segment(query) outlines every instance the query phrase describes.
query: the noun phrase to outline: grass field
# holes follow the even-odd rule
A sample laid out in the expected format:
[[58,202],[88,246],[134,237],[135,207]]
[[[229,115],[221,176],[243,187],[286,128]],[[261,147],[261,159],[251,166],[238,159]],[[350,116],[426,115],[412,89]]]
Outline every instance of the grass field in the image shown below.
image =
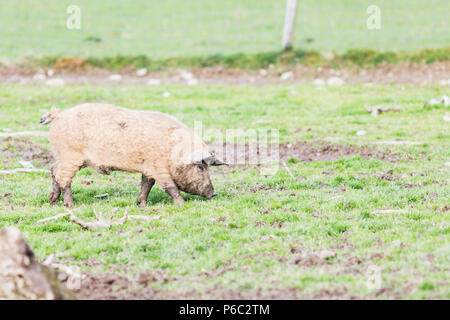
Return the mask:
[[[198,119],[208,128],[278,128],[282,144],[301,140],[324,153],[345,144],[377,149],[371,156],[357,152],[331,160],[301,161],[293,157],[285,160],[290,173],[282,166],[274,176],[263,176],[254,168],[214,168],[212,177],[218,196],[208,201],[186,194],[187,204],[181,208],[173,205],[168,196],[156,186],[150,195],[150,204],[142,210],[134,204],[139,188],[139,175],[122,173],[103,176],[84,168],[75,178],[73,189],[77,216],[93,221],[93,210],[109,213],[117,206],[121,212],[130,205],[130,213],[162,217],[149,222],[130,221],[109,230],[85,231],[66,218],[38,225],[37,220],[64,212],[62,204],[52,207],[47,203],[52,181],[48,173],[0,175],[0,226],[17,225],[41,261],[53,252],[61,263],[78,267],[90,274],[114,273],[125,277],[134,284],[128,289],[112,286],[112,290],[124,294],[140,290],[145,286],[184,297],[221,298],[234,291],[249,297],[273,293],[275,297],[322,298],[449,298],[450,235],[449,216],[449,126],[442,118],[446,110],[442,107],[424,108],[424,102],[446,93],[443,86],[381,85],[349,85],[338,88],[327,87],[320,89],[312,85],[286,84],[261,87],[249,86],[205,86],[191,87],[172,85],[156,87],[122,85],[118,86],[76,85],[59,88],[39,86],[0,85],[0,132],[31,130],[46,130],[38,125],[40,116],[53,105],[64,108],[89,101],[104,101],[135,109],[157,110],[173,114],[190,126]],[[21,156],[28,154],[36,167],[50,168],[44,156],[49,148],[46,137],[0,139],[0,170],[20,167]],[[365,111],[364,104],[403,108],[403,112],[393,112],[374,117]],[[375,144],[386,139],[420,142],[416,145],[385,146]],[[375,282],[381,281],[374,290],[369,285],[374,278],[369,272],[375,272]],[[332,252],[324,258],[314,254],[323,250]],[[94,195],[109,193],[107,199],[94,199]],[[154,274],[145,284],[138,279]],[[172,93],[168,99],[162,95],[165,91]],[[356,135],[359,130],[366,130],[366,135]],[[399,211],[375,213],[386,209]],[[92,184],[84,185],[85,180],[92,180]]]
[[[28,56],[35,57],[61,55],[69,56],[96,57],[143,54],[153,58],[207,56],[215,54],[252,53],[280,50],[281,37],[284,15],[284,1],[272,0],[232,0],[222,1],[204,0],[188,1],[176,0],[154,1],[137,0],[133,1],[111,0],[107,1],[65,0],[22,0],[18,1],[1,1],[0,6],[0,58],[16,61]],[[299,49],[343,52],[349,49],[364,48],[387,50],[409,50],[425,48],[446,47],[450,42],[448,13],[450,9],[450,2],[446,0],[378,0],[376,4],[381,8],[382,28],[378,31],[366,29],[367,7],[375,3],[369,0],[321,1],[301,0],[298,14],[295,47]],[[82,30],[70,30],[66,29],[67,9],[68,5],[79,5],[82,15]]]

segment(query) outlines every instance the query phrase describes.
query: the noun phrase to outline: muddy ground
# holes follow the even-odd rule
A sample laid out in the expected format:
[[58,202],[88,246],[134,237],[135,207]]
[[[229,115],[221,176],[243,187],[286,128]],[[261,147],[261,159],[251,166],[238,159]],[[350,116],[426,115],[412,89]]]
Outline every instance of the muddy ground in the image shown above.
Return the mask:
[[[190,75],[182,70],[163,71],[149,72],[142,76],[137,76],[135,70],[129,69],[118,72],[100,69],[93,67],[83,71],[71,72],[63,70],[43,69],[36,71],[24,69],[14,66],[6,66],[0,67],[0,83],[18,83],[22,84],[43,83],[56,86],[70,83],[127,84],[146,84],[150,85],[169,84],[187,84],[194,85],[199,84],[266,85],[277,83],[311,83],[320,84],[325,83],[331,78],[340,78],[346,83],[409,83],[422,85],[435,83],[445,85],[450,85],[450,61],[445,61],[428,64],[405,63],[391,64],[381,64],[375,67],[365,69],[354,67],[342,67],[338,70],[328,66],[314,67],[299,65],[282,69],[271,67],[264,70],[235,70],[216,67],[189,70]],[[63,79],[64,84],[58,81],[48,83],[49,79]],[[120,77],[112,76],[120,73]]]
[[[329,143],[331,142],[316,140],[318,141],[298,141],[280,144],[277,149],[274,145],[268,149],[259,149],[258,145],[228,144],[225,143],[220,145],[211,143],[209,144],[210,148],[214,150],[218,156],[232,166],[236,165],[244,168],[280,160],[284,161],[288,161],[292,159],[305,162],[316,161],[334,161],[343,158],[355,156],[359,156],[364,159],[377,159],[388,162],[396,162],[403,158],[409,160],[411,157],[407,154],[400,155],[385,148],[382,150],[380,147],[371,145],[361,146],[349,144]],[[30,161],[36,164],[40,168],[49,167],[54,161],[51,151],[35,143],[31,139],[24,137],[8,137],[0,140],[0,158],[4,168],[11,169],[11,163],[20,160]]]
[[[175,292],[147,287],[148,283],[143,283],[138,279],[149,275],[139,275],[137,280],[132,281],[122,276],[115,274],[107,274],[98,276],[86,275],[86,278],[82,280],[81,290],[75,291],[79,298],[91,300],[127,300],[180,299],[182,300],[201,299],[206,296],[210,299],[239,300],[272,300],[276,299],[280,300],[306,298],[302,296],[301,290],[293,288],[264,290],[259,289],[255,290],[232,290],[216,285],[211,286],[201,293],[195,291]],[[342,290],[333,291],[321,290],[312,298],[322,299],[337,298],[345,299],[358,298],[346,294],[347,289],[342,287]]]
[[[153,284],[180,281],[184,282],[203,281],[208,278],[214,278],[227,272],[234,271],[233,267],[226,266],[210,272],[205,272],[193,278],[173,278],[169,276],[162,270],[154,270],[150,272],[137,274],[129,278],[123,276],[116,273],[98,274],[90,274],[84,273],[80,290],[75,290],[80,299],[201,299],[207,297],[211,299],[251,300],[256,299],[264,300],[309,299],[372,299],[382,295],[397,299],[399,299],[411,289],[409,284],[405,283],[404,287],[394,290],[389,287],[383,287],[374,292],[371,296],[360,297],[348,293],[348,288],[344,287],[335,288],[331,290],[321,289],[311,293],[298,288],[278,286],[280,288],[267,290],[257,289],[248,289],[234,290],[217,285],[212,285],[200,291],[193,290],[185,291],[171,291],[152,287]],[[290,251],[291,255],[287,257],[276,257],[281,262],[301,268],[315,267],[325,269],[330,268],[337,264],[342,266],[337,273],[354,274],[363,274],[369,265],[375,260],[384,256],[383,252],[375,253],[366,259],[345,252],[338,257],[331,251],[309,252],[304,248],[292,246]],[[344,244],[336,245],[336,249],[342,249],[346,247],[351,250],[352,245],[344,241]],[[63,275],[62,280],[66,281]],[[434,259],[430,255],[429,259]]]
[[346,158],[355,156],[359,156],[363,159],[378,159],[387,162],[396,162],[401,159],[412,160],[411,156],[407,152],[401,155],[389,150],[388,148],[383,148],[373,145],[369,145],[361,146],[343,143],[333,143],[320,140],[314,141],[298,141],[283,143],[277,146],[273,145],[265,149],[259,149],[258,145],[240,144],[209,144],[210,148],[215,151],[218,157],[222,159],[230,165],[236,165],[243,168],[257,165],[261,165],[280,160],[285,162],[291,160],[306,162],[317,161],[335,161],[342,158]]
[[[177,281],[196,281],[195,279],[171,278],[162,270],[154,270],[150,272],[138,274],[130,278],[121,275],[115,270],[109,270],[112,272],[105,274],[94,274],[84,273],[80,290],[74,290],[80,299],[201,299],[205,297],[212,299],[359,299],[362,298],[349,294],[347,288],[342,287],[331,290],[321,289],[313,293],[305,293],[301,289],[288,287],[268,290],[255,289],[251,290],[233,290],[216,285],[209,286],[202,291],[186,291],[178,292],[155,288],[153,284]],[[378,146],[360,146],[345,144],[332,143],[324,141],[296,141],[279,145],[280,158],[285,162],[292,158],[305,162],[326,160],[333,161],[342,158],[358,155],[365,159],[379,159],[383,161],[396,162],[402,156],[387,150],[382,151]],[[305,252],[301,247],[291,247],[291,256],[287,258],[278,258],[285,263],[302,267],[311,267],[326,268],[337,262],[344,267],[340,271],[357,274],[365,270],[370,260],[365,261],[359,257],[344,255],[338,259],[329,260],[323,253]],[[50,152],[25,137],[11,137],[0,140],[0,152],[3,163],[20,159],[37,160],[43,166],[49,166],[53,160]],[[241,158],[249,158],[249,147],[244,145],[224,145],[233,152],[233,156],[237,153]],[[394,298],[401,298],[401,293],[392,291],[392,289],[383,287],[372,296],[363,298],[375,298],[380,295],[388,295]],[[222,270],[218,270],[203,274],[197,276],[199,281],[205,278],[212,278],[234,269],[225,266]],[[67,280],[67,275],[60,273],[58,277],[64,284]],[[84,263],[89,266],[95,266],[99,264],[93,260],[89,260]],[[262,161],[269,161],[271,157],[263,157]],[[386,180],[391,178],[389,171],[386,175]]]
[[10,168],[11,162],[18,160],[23,160],[31,162],[35,164],[40,167],[46,167],[50,165],[54,161],[52,155],[50,151],[35,143],[28,138],[22,137],[8,137],[0,140],[0,160],[4,168]]
[[[79,84],[137,84],[153,86],[161,84],[190,84],[267,85],[281,83],[313,83],[324,86],[328,79],[335,77],[342,79],[346,83],[362,84],[379,83],[408,83],[420,85],[433,84],[450,85],[450,61],[427,64],[400,63],[394,65],[384,64],[369,69],[349,68],[334,69],[326,66],[318,68],[298,65],[289,69],[268,68],[264,70],[228,70],[220,67],[188,70],[191,75],[187,77],[185,72],[179,70],[150,72],[143,76],[137,76],[135,70],[125,70],[118,72],[94,68],[81,72],[73,72],[53,70],[25,70],[14,66],[0,67],[0,83],[63,85],[74,83]],[[196,279],[171,278],[161,270],[138,274],[130,278],[125,277],[114,270],[106,274],[84,274],[80,290],[76,290],[76,294],[82,299],[200,299],[206,297],[213,299],[359,299],[360,297],[350,295],[347,288],[342,287],[331,290],[325,289],[319,290],[311,295],[304,292],[300,289],[290,287],[267,290],[233,290],[216,285],[205,288],[203,292],[193,291],[178,292],[155,288],[153,284],[177,281],[195,281]],[[295,141],[279,145],[279,158],[283,161],[288,161],[293,158],[303,162],[318,161],[334,161],[345,157],[360,156],[364,159],[377,159],[388,162],[396,162],[402,159],[411,159],[409,155],[404,153],[400,154],[375,145],[363,146],[335,143],[324,141]],[[38,167],[49,167],[53,161],[51,152],[26,137],[0,138],[0,160],[5,168],[10,169],[14,161],[21,160],[32,161]],[[316,266],[320,268],[326,268],[336,263],[343,266],[340,272],[358,274],[372,261],[349,255],[330,260],[322,257],[316,253],[304,252],[300,248],[292,247],[291,255],[285,263],[305,267]],[[251,153],[248,145],[212,145],[221,156],[233,165],[232,159],[250,160]],[[363,298],[375,298],[382,295],[400,299],[410,288],[406,282],[404,288],[397,289],[395,293],[392,288],[383,287],[372,295]],[[270,161],[274,157],[257,151],[257,159],[262,163]],[[381,174],[381,178],[388,180],[394,179],[391,172]],[[204,274],[197,277],[212,278],[218,274]],[[67,276],[61,274],[60,279],[64,284],[67,280]],[[49,79],[62,79],[62,82],[48,82]],[[216,271],[221,274],[230,270],[224,269]],[[448,211],[450,207],[446,206],[440,210]],[[122,77],[110,77],[119,73]],[[198,81],[189,82],[189,77]],[[95,263],[87,260],[86,264]]]
[[[131,279],[119,274],[113,270],[106,274],[92,274],[84,273],[80,290],[75,290],[80,299],[201,299],[207,297],[213,299],[352,299],[359,299],[360,297],[350,295],[345,287],[332,290],[320,290],[310,295],[297,288],[288,288],[265,290],[233,290],[215,285],[207,288],[202,292],[194,291],[176,292],[154,288],[153,284],[177,281],[195,281],[191,279],[171,278],[162,270],[155,270],[151,272],[138,274]],[[292,158],[305,162],[326,160],[331,161],[346,157],[358,155],[365,159],[379,159],[383,161],[395,162],[400,159],[400,155],[386,150],[382,151],[376,146],[360,146],[345,144],[331,143],[324,141],[296,141],[279,145],[279,155],[282,160],[287,161]],[[43,166],[49,166],[53,161],[50,151],[24,137],[8,137],[0,140],[0,153],[2,161],[6,166],[10,161],[25,160],[35,160]],[[302,248],[292,247],[291,252],[292,256],[283,262],[301,267],[316,266],[320,268],[326,268],[333,263],[339,263],[345,266],[344,272],[357,273],[364,269],[367,263],[358,257],[349,256],[337,261],[330,261],[320,253],[308,252],[303,252]],[[244,145],[221,145],[229,151],[228,157],[237,155],[241,158],[249,158],[249,147]],[[374,298],[379,294],[385,294],[391,288],[382,288],[380,292],[374,293]],[[197,276],[201,278],[214,277],[218,274],[210,274],[206,273]],[[63,283],[67,281],[67,275],[61,274],[58,277]],[[99,264],[90,260],[85,262],[89,267]],[[233,270],[225,268],[216,272],[220,274]],[[262,156],[262,162],[270,160],[272,158]],[[401,298],[398,293],[391,296]],[[213,145],[217,150],[221,146]],[[390,178],[388,172],[386,178]]]

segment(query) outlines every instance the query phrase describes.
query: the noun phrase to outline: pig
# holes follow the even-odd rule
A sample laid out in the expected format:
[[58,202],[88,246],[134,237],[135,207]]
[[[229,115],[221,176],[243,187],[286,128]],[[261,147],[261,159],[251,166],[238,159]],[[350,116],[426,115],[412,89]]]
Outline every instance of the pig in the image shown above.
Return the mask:
[[131,110],[108,104],[85,103],[63,111],[53,109],[39,120],[43,124],[50,124],[49,137],[52,152],[56,161],[51,170],[52,180],[52,191],[49,197],[51,204],[56,204],[62,192],[65,207],[74,207],[71,189],[72,180],[79,168],[90,167],[103,174],[108,174],[113,170],[141,173],[141,189],[137,199],[137,205],[146,206],[148,196],[155,182],[170,196],[175,204],[180,205],[185,204],[180,191],[210,199],[216,195],[210,178],[209,167],[225,164],[214,153],[210,151],[204,141],[190,129],[174,117],[160,112]]

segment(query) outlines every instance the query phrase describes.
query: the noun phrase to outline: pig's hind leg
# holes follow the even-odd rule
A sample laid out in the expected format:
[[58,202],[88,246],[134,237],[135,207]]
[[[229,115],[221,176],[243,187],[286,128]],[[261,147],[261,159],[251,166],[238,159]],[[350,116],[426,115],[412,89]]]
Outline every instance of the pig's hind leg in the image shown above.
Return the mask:
[[139,195],[137,199],[137,204],[141,207],[145,207],[146,205],[148,196],[152,188],[155,183],[155,179],[151,178],[149,178],[143,174],[142,173],[141,188]]
[[62,161],[58,163],[57,168],[55,174],[55,179],[61,190],[63,195],[64,205],[67,207],[73,207],[74,205],[71,188],[71,184],[72,180],[76,173],[80,168],[83,164],[83,160],[76,160],[72,158],[71,160],[67,161]]
[[51,170],[52,180],[52,192],[51,192],[49,197],[50,201],[50,204],[53,205],[57,202],[59,198],[61,193],[61,189],[55,178],[55,169],[56,165],[54,166],[53,166]]

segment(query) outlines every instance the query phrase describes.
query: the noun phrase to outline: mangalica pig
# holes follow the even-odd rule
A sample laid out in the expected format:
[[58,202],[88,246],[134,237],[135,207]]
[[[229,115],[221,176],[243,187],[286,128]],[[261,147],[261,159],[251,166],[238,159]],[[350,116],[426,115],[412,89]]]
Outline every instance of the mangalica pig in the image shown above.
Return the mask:
[[61,193],[63,194],[64,206],[74,206],[71,189],[72,180],[79,168],[90,167],[103,174],[108,174],[114,170],[142,173],[141,188],[137,201],[140,206],[146,205],[148,195],[155,182],[172,198],[175,204],[184,204],[179,190],[210,199],[216,195],[210,179],[209,166],[219,165],[223,164],[197,135],[190,129],[172,116],[158,112],[129,110],[112,105],[91,103],[79,105],[70,109],[62,111],[54,109],[41,118],[41,123],[50,123],[50,143],[56,162],[52,169],[53,189],[50,195],[50,204],[57,202]]

